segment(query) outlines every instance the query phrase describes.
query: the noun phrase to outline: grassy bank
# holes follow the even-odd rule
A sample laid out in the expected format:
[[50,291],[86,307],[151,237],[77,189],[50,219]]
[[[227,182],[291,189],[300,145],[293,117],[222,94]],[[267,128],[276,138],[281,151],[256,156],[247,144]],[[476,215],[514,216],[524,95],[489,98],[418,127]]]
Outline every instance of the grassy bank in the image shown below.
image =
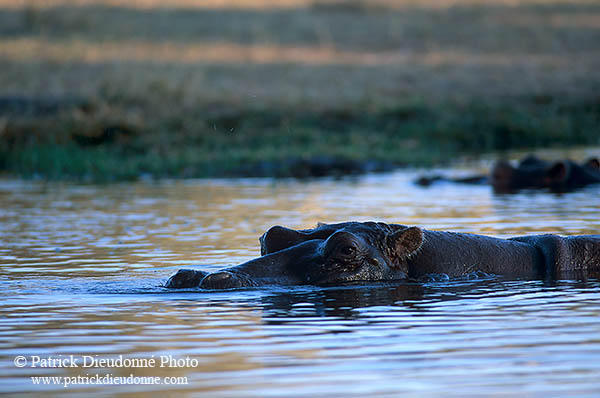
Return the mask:
[[586,0],[448,1],[314,1],[290,0],[277,7],[265,0],[224,0],[208,6],[182,0],[170,3],[93,0],[78,3],[29,1],[22,4],[0,0],[0,172],[27,177],[113,181],[149,175],[159,177],[252,176],[304,176],[382,170],[401,165],[434,165],[465,154],[547,146],[598,145],[600,133],[600,51],[600,4]]
[[419,105],[405,105],[374,112],[339,110],[323,112],[292,113],[286,110],[248,110],[205,117],[203,113],[133,121],[87,118],[84,111],[69,112],[59,117],[40,117],[7,126],[0,150],[0,168],[13,174],[29,177],[36,176],[54,179],[116,180],[137,178],[146,175],[161,177],[253,176],[309,176],[329,174],[349,174],[372,170],[383,170],[402,165],[430,165],[448,162],[461,155],[520,148],[559,147],[599,143],[600,101],[570,104],[555,104],[535,99],[527,103],[518,103],[513,106],[491,106],[475,103],[465,105],[449,104],[435,108]]

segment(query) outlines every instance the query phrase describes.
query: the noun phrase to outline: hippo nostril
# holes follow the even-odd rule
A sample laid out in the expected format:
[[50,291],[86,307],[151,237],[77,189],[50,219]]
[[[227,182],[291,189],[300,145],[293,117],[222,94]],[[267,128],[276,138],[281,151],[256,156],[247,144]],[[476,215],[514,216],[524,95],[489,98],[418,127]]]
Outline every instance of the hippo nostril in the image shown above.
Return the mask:
[[221,282],[225,280],[230,279],[232,275],[230,273],[226,272],[219,272],[212,274],[208,275],[209,280],[213,282]]
[[201,282],[200,285],[201,288],[216,289],[223,289],[237,287],[238,283],[236,278],[229,272],[216,272],[206,276]]

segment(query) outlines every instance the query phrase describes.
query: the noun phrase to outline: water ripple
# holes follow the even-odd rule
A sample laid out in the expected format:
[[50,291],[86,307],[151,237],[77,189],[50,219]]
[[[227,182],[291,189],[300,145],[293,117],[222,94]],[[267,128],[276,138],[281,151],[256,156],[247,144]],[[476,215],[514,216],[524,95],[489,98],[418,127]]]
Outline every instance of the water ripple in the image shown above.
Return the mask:
[[[25,396],[162,396],[173,393],[188,396],[235,397],[260,396],[317,397],[339,394],[349,397],[446,397],[597,397],[600,390],[600,281],[572,280],[559,281],[511,280],[480,274],[452,280],[437,276],[421,283],[379,284],[333,288],[304,287],[256,289],[210,293],[195,289],[175,291],[160,287],[179,267],[192,265],[209,271],[258,256],[258,236],[275,223],[298,228],[312,227],[319,221],[378,220],[504,237],[547,232],[572,234],[599,233],[597,190],[588,189],[561,195],[527,192],[514,195],[493,195],[488,188],[445,186],[427,191],[410,184],[415,173],[393,173],[350,179],[300,182],[260,180],[220,180],[124,184],[101,186],[0,180],[0,348],[0,391]],[[186,376],[190,383],[173,389],[153,386],[33,386],[30,376],[75,374],[66,368],[16,368],[13,357],[73,355],[147,357],[169,354],[179,358],[190,356],[198,360],[198,366],[167,369],[99,369],[112,372]]]

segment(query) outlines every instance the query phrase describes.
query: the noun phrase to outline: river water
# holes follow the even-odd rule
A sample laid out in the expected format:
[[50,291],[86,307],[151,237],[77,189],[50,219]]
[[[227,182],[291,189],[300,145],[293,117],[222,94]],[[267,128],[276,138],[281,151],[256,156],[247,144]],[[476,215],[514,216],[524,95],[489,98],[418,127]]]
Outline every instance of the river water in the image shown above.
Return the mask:
[[258,237],[273,224],[303,229],[322,222],[375,220],[501,237],[541,233],[582,234],[600,232],[598,186],[567,194],[525,192],[512,195],[494,195],[488,187],[440,185],[424,189],[410,183],[416,174],[405,171],[337,180],[281,181],[254,179],[144,182],[106,185],[88,185],[0,180],[0,392],[16,396],[55,397],[283,397],[318,397],[336,394],[347,397],[600,397],[600,283],[599,279],[547,281],[485,277],[415,283],[377,284],[344,288],[280,287],[221,292],[170,291],[159,286],[179,268],[193,266],[210,271],[258,256]]

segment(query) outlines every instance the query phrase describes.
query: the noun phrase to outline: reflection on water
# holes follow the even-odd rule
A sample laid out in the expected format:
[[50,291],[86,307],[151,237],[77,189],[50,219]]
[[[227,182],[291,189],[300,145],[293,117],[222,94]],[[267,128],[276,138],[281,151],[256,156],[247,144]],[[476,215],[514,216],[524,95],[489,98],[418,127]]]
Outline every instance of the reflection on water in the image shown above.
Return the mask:
[[[469,396],[598,396],[600,392],[600,282],[596,280],[544,282],[483,278],[424,283],[386,284],[324,289],[311,287],[275,288],[212,293],[171,291],[159,287],[176,269],[192,264],[209,271],[259,255],[258,236],[275,223],[296,228],[313,227],[318,221],[379,220],[454,231],[482,233],[502,237],[538,233],[584,234],[600,232],[598,186],[562,195],[526,192],[515,195],[493,195],[489,188],[442,185],[424,190],[409,183],[415,174],[404,172],[342,180],[290,181],[251,180],[142,183],[99,186],[0,180],[0,366],[1,392],[27,396],[163,396],[167,391],[180,396],[240,397],[255,396],[323,396],[334,392],[350,396],[464,397]],[[15,356],[64,357],[71,355],[101,358],[193,358],[194,366],[58,368],[15,366]],[[93,375],[185,377],[188,384],[164,385],[34,385],[30,376],[82,376]]]

